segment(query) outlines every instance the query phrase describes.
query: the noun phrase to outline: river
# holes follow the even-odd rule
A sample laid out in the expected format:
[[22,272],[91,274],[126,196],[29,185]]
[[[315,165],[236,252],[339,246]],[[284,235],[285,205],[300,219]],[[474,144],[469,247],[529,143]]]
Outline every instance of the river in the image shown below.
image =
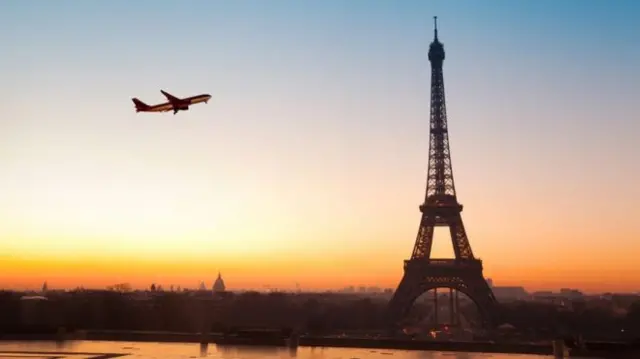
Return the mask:
[[[271,347],[225,347],[212,344],[205,348],[198,344],[123,342],[87,341],[76,341],[59,344],[52,342],[8,342],[0,342],[0,359],[90,359],[101,354],[112,353],[124,354],[121,359],[196,359],[200,358],[223,359],[257,359],[280,358],[315,359],[373,359],[377,358],[412,359],[510,359],[535,359],[550,358],[550,356],[510,354],[495,354],[440,352],[346,348],[321,348],[301,347],[294,349]],[[48,352],[60,352],[65,354],[55,355]]]

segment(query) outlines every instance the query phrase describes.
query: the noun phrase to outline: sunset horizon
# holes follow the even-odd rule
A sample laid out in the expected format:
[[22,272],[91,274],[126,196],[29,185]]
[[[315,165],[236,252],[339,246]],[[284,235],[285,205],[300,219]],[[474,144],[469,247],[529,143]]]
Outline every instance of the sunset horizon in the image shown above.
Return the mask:
[[[411,257],[420,221],[429,158],[430,64],[426,54],[433,39],[432,16],[438,15],[439,38],[445,46],[444,80],[453,172],[458,201],[464,205],[462,216],[474,256],[483,261],[484,275],[497,286],[521,286],[530,291],[570,288],[592,293],[640,291],[640,221],[635,217],[640,199],[638,148],[640,95],[640,27],[632,15],[638,5],[539,1],[488,8],[472,2],[461,4],[440,1],[370,2],[259,3],[202,2],[195,6],[168,5],[164,8],[116,0],[106,3],[10,2],[0,16],[0,34],[9,55],[0,59],[0,75],[10,85],[0,88],[4,115],[0,122],[0,167],[0,289],[38,290],[46,280],[50,289],[103,288],[121,282],[143,290],[153,283],[194,288],[204,281],[209,289],[220,271],[229,289],[266,289],[336,290],[350,285],[396,289],[403,275],[403,261]],[[212,95],[208,102],[177,113],[138,113],[130,99],[136,97],[149,104],[165,102],[161,88],[177,96]],[[448,229],[436,228],[433,257],[452,258],[453,252]],[[600,23],[605,15],[613,19],[603,32]],[[171,22],[176,18],[190,19],[187,24]]]
[[[104,258],[88,258],[84,260],[70,260],[11,258],[2,260],[0,279],[4,289],[38,291],[45,281],[50,290],[72,290],[77,288],[94,289],[104,289],[115,284],[126,283],[136,290],[150,289],[151,284],[162,285],[167,291],[170,285],[187,289],[197,289],[203,281],[209,289],[220,272],[229,290],[256,290],[315,291],[338,290],[348,287],[377,287],[381,289],[394,289],[402,276],[402,260],[395,266],[385,268],[345,258],[333,258],[324,262],[316,260],[306,269],[302,260],[272,260],[261,258],[257,265],[243,265],[231,260],[194,261],[190,260],[159,261],[112,257]],[[492,280],[495,287],[524,287],[528,292],[543,291],[558,291],[564,288],[579,290],[587,294],[618,293],[633,293],[637,292],[624,277],[616,281],[602,285],[603,279],[596,273],[590,273],[587,279],[576,279],[564,278],[552,272],[543,272],[544,276],[538,275],[536,279],[530,279],[518,272],[509,277],[502,278],[492,275],[491,271],[485,269],[485,277]],[[344,269],[354,270],[364,266],[369,273],[349,276],[343,273]],[[256,275],[267,265],[274,274],[270,276]],[[330,262],[337,267],[319,272],[318,268],[330,268],[326,262]],[[80,271],[86,271],[84,275],[72,274]]]

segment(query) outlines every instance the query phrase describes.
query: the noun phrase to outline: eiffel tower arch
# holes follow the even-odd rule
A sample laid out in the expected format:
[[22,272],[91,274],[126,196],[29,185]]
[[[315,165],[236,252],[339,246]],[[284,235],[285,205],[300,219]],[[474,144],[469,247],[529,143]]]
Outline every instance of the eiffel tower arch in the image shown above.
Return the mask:
[[[434,41],[430,44],[429,57],[431,64],[431,103],[429,161],[425,198],[420,210],[422,214],[417,236],[411,258],[405,261],[404,274],[389,304],[388,312],[390,324],[395,325],[402,321],[417,298],[425,292],[439,288],[449,288],[462,293],[469,297],[477,307],[486,328],[496,324],[498,303],[491,289],[484,278],[482,261],[474,257],[461,215],[463,208],[457,199],[450,154],[443,72],[442,66],[445,56],[444,47],[438,38],[437,22],[434,31]],[[431,253],[435,227],[449,227],[454,255],[454,259],[439,259],[431,257]]]
[[456,264],[454,260],[440,260],[420,261],[412,259],[405,261],[405,273],[389,305],[389,312],[390,318],[394,323],[402,321],[418,297],[429,291],[445,288],[460,292],[467,296],[476,306],[484,326],[489,327],[495,324],[498,304],[490,288],[482,276],[482,268],[474,267],[474,263],[481,266],[481,260],[473,261],[468,268],[463,264]]

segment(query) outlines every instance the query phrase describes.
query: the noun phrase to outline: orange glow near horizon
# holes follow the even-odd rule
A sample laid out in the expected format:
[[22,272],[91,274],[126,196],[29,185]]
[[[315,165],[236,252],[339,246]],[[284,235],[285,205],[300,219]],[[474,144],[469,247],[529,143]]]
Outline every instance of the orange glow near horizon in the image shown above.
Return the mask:
[[[410,256],[420,216],[417,206],[424,190],[424,156],[417,156],[410,166],[400,167],[390,158],[378,157],[377,166],[345,166],[341,158],[316,159],[303,175],[291,155],[274,153],[270,159],[283,155],[294,171],[282,171],[279,164],[260,163],[248,173],[238,172],[235,162],[219,162],[226,167],[217,174],[190,158],[191,164],[168,158],[154,167],[153,157],[144,158],[148,170],[140,171],[141,166],[121,164],[121,169],[139,172],[116,176],[109,169],[93,168],[93,173],[69,166],[37,176],[23,172],[23,183],[12,192],[10,188],[0,210],[0,288],[38,288],[46,279],[52,288],[101,287],[123,281],[141,289],[153,283],[194,287],[202,281],[211,282],[220,270],[230,288],[295,288],[295,282],[305,289],[334,289],[350,285],[395,288],[402,275],[403,260]],[[562,197],[545,191],[550,186],[544,179],[529,183],[525,191],[516,185],[529,175],[527,167],[507,178],[486,177],[470,152],[454,158],[459,197],[465,206],[463,218],[475,255],[483,260],[485,276],[493,279],[495,285],[523,285],[529,290],[568,287],[591,291],[633,291],[640,286],[640,268],[636,263],[638,223],[633,216],[633,201],[618,202],[614,213],[599,210],[610,199],[604,195],[585,196],[590,186],[578,183]],[[446,231],[435,232],[434,256],[451,257],[452,249]],[[47,163],[32,163],[36,170]]]
[[[261,260],[259,265],[234,261],[224,262],[219,260],[217,265],[202,261],[169,262],[153,261],[143,261],[123,258],[74,260],[33,260],[4,258],[0,263],[0,281],[6,289],[38,289],[46,280],[50,289],[70,289],[81,286],[87,288],[101,288],[118,283],[129,283],[135,288],[148,288],[151,283],[162,284],[166,289],[171,285],[194,289],[203,281],[210,287],[221,266],[227,269],[221,271],[229,289],[254,289],[277,288],[287,290],[294,289],[297,282],[303,290],[323,290],[338,289],[348,286],[375,286],[394,289],[401,277],[401,262],[393,266],[385,265],[375,266],[369,261],[358,261],[345,258],[321,261],[297,260],[283,260],[279,261]],[[629,272],[624,276],[619,275],[621,268],[613,269],[607,274],[596,270],[588,272],[583,270],[573,276],[566,274],[570,270],[565,267],[546,269],[541,267],[522,267],[516,272],[505,270],[503,276],[489,274],[501,286],[523,286],[529,290],[556,289],[564,287],[579,288],[588,292],[614,292],[629,291],[628,287],[640,274],[636,271]],[[611,281],[612,274],[616,276],[616,281]]]
[[[230,289],[262,289],[269,288],[294,289],[297,282],[303,290],[338,289],[347,286],[377,286],[383,288],[395,288],[402,275],[402,260],[408,257],[412,243],[405,240],[406,246],[370,248],[362,251],[367,256],[354,256],[354,246],[346,245],[342,248],[321,248],[317,251],[292,248],[288,250],[238,251],[232,247],[228,252],[189,251],[175,252],[176,247],[128,253],[124,251],[95,253],[71,251],[37,255],[35,251],[27,251],[20,255],[0,256],[0,284],[4,287],[19,289],[38,289],[46,280],[51,288],[71,289],[80,286],[87,288],[102,288],[117,283],[126,282],[137,288],[148,288],[151,283],[161,284],[167,288],[171,285],[195,289],[202,280],[209,288],[220,270]],[[593,258],[570,258],[566,250],[550,253],[540,262],[525,260],[527,253],[518,254],[506,247],[495,253],[485,250],[485,276],[493,279],[496,286],[524,286],[529,290],[556,289],[564,287],[579,288],[588,292],[627,291],[638,285],[639,273],[632,254],[627,257],[607,257],[604,252],[597,267],[593,267]],[[434,256],[446,258],[451,251],[445,239],[435,242]],[[519,257],[500,261],[501,255],[514,255]],[[529,253],[532,257],[543,254],[533,249]]]

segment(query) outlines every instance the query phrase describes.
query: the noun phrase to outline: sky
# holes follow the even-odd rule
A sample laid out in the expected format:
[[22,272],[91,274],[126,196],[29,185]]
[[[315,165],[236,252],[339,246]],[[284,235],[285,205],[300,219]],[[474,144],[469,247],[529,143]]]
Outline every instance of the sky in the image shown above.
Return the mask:
[[[497,285],[521,285],[531,290],[571,287],[591,291],[640,291],[640,209],[640,146],[640,3],[633,1],[382,1],[195,0],[187,2],[128,1],[10,0],[0,2],[0,171],[0,288],[35,288],[48,280],[50,288],[99,287],[126,281],[139,288],[155,283],[195,287],[203,280],[210,286],[220,270],[229,288],[286,288],[319,289],[362,285],[394,288],[401,278],[403,261],[411,256],[420,218],[418,207],[424,196],[428,149],[430,68],[426,53],[433,38],[433,16],[438,16],[439,36],[445,47],[444,73],[453,166],[458,199],[464,206],[463,218],[475,255],[484,261],[484,273]],[[135,113],[132,96],[152,105],[165,101],[159,89],[184,97],[209,92],[213,99],[179,114]],[[453,252],[446,231],[436,230],[434,255],[449,258]]]

